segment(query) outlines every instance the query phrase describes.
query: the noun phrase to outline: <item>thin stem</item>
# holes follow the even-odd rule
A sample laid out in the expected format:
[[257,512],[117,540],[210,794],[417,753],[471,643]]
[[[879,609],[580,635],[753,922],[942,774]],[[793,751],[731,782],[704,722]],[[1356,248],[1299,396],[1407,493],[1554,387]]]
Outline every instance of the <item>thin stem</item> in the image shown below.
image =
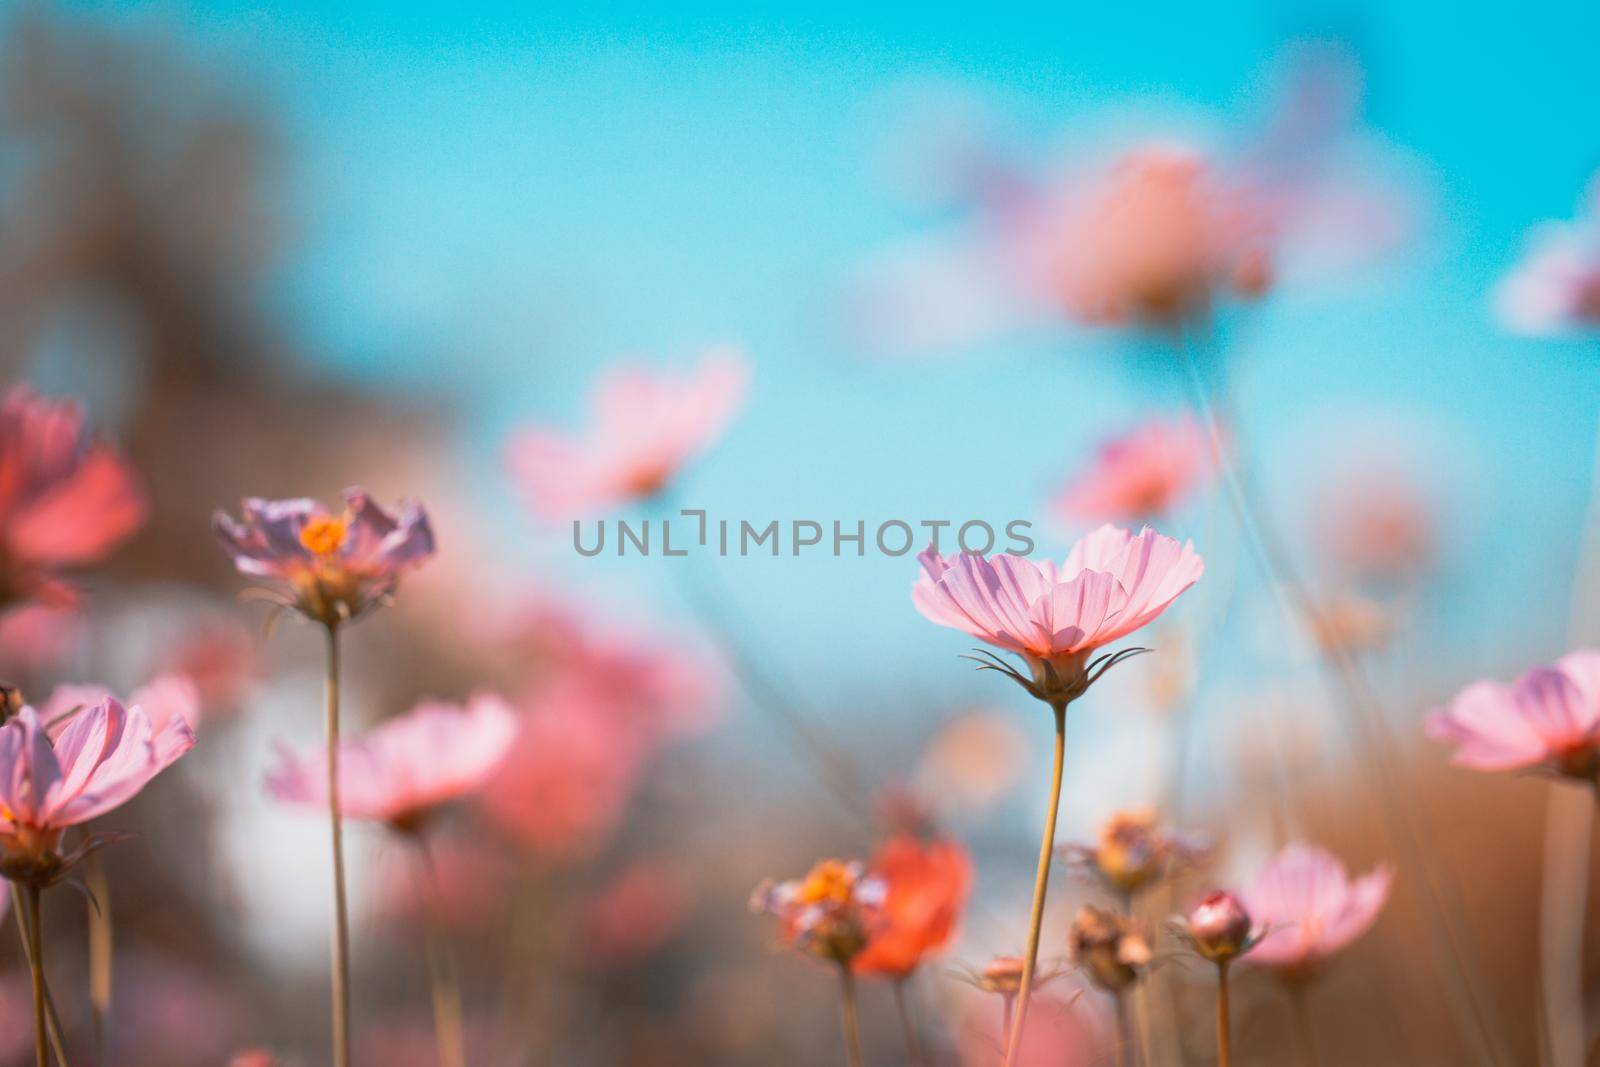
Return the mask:
[[847,964],[840,967],[841,983],[841,1001],[843,1033],[850,1067],[864,1067],[859,1027],[859,1017],[855,979]]
[[[34,955],[30,930],[32,924],[28,916],[26,899],[19,885],[14,882],[10,884],[12,908],[16,915],[21,947],[30,971],[33,967]],[[44,991],[47,1015],[48,1034],[53,1054],[59,1067],[67,1066],[61,1022],[46,979]]]
[[908,978],[900,978],[893,982],[894,997],[905,1040],[909,1063],[920,1066],[927,1062],[917,1030],[910,1014],[906,989]]
[[1291,1013],[1296,1042],[1299,1050],[1302,1067],[1318,1067],[1318,1059],[1310,1010],[1307,986],[1304,981],[1297,981],[1287,986],[1291,1004]]
[[1132,1030],[1127,992],[1119,990],[1113,994],[1117,1037],[1116,1036],[1115,1059],[1118,1067],[1124,1067],[1128,1064],[1133,1043]]
[[1228,973],[1228,962],[1220,962],[1218,966],[1217,1030],[1218,1067],[1231,1067],[1231,1042]]
[[1014,1015],[1015,1003],[1015,995],[1007,993],[1002,995],[1002,1035],[1010,1035]]
[[112,1007],[114,935],[109,885],[99,854],[92,854],[86,859],[85,878],[88,891],[87,916],[89,951],[89,976],[91,1011],[91,1044],[92,1062],[98,1067],[106,1066],[106,1033]]
[[1033,985],[1052,857],[1054,850],[1056,825],[1062,784],[1064,758],[1066,702],[1053,702],[1052,707],[1055,729],[1052,781],[1045,828],[1042,838],[1031,911],[1030,927],[1016,1011],[1009,1030],[1005,1067],[1014,1067],[1019,1050]]
[[49,1067],[45,987],[42,953],[40,894],[38,886],[30,884],[25,888],[30,918],[28,926],[29,958],[33,997],[36,1062],[37,1067]]
[[351,1054],[349,971],[349,937],[341,811],[339,795],[339,759],[340,731],[339,682],[340,650],[337,623],[326,626],[327,642],[327,669],[325,685],[327,760],[327,781],[333,872],[334,904],[331,970],[332,1052],[335,1067],[350,1067]]
[[440,1067],[465,1067],[464,1037],[462,1003],[459,980],[452,951],[434,908],[439,888],[438,875],[426,839],[419,835],[417,839],[420,860],[422,887],[421,904],[435,1028],[435,1035]]
[[[1361,762],[1380,801],[1377,805],[1390,838],[1418,863],[1435,922],[1427,924],[1436,969],[1443,981],[1446,1002],[1463,1036],[1475,1029],[1483,1045],[1478,1050],[1493,1065],[1505,1060],[1500,1033],[1482,1000],[1461,933],[1457,931],[1450,899],[1446,895],[1426,836],[1416,823],[1415,802],[1401,794],[1393,761],[1394,744],[1360,664],[1348,648],[1338,642],[1317,642],[1325,665],[1339,686],[1367,759]],[[1209,388],[1202,378],[1191,344],[1180,345],[1200,414],[1236,520],[1269,580],[1277,603],[1286,620],[1306,624],[1314,631],[1323,629],[1323,610],[1267,519],[1244,488],[1237,463],[1225,445]]]
[[[753,629],[724,591],[712,565],[669,567],[678,578],[680,591],[699,622],[722,650],[740,683],[752,700],[796,745],[812,775],[846,815],[865,826],[872,826],[862,774],[851,756],[805,713],[789,696],[793,688],[778,678],[770,666],[771,658],[751,649],[750,639]],[[667,522],[665,502],[660,509],[662,523]]]

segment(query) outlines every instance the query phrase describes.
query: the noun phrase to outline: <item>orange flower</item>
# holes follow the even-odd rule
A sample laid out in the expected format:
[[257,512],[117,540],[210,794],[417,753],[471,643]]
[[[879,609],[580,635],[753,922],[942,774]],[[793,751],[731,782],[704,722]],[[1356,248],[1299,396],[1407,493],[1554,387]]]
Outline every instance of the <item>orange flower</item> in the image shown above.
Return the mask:
[[909,834],[893,837],[878,848],[870,869],[887,886],[882,908],[867,945],[852,963],[856,973],[905,979],[928,954],[939,951],[950,941],[971,890],[972,861],[965,848],[953,840],[922,841]]

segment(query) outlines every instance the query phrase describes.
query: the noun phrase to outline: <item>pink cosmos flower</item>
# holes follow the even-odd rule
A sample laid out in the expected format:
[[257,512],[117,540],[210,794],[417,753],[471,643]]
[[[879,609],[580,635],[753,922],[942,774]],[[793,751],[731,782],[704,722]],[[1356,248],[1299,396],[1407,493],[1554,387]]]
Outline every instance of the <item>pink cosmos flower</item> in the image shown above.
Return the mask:
[[345,511],[335,516],[310,499],[271,501],[251,497],[243,502],[244,522],[236,522],[219,510],[212,521],[216,533],[242,575],[268,579],[284,587],[283,607],[293,607],[311,619],[329,626],[358,617],[396,590],[402,573],[423,563],[435,553],[434,539],[426,512],[414,501],[402,501],[398,514],[391,514],[373,501],[363,489],[353,488],[344,492]]
[[58,570],[94,562],[110,552],[143,524],[149,505],[132,470],[113,449],[86,437],[83,411],[76,401],[48,401],[25,386],[16,386],[0,397],[0,554],[6,572],[0,578],[0,603],[9,604],[24,600],[70,601],[71,593],[52,578]]
[[856,314],[878,346],[912,352],[969,344],[993,335],[1063,319],[1090,326],[1145,326],[1171,330],[1231,300],[1255,298],[1278,286],[1334,273],[1394,246],[1407,227],[1415,198],[1398,165],[1397,154],[1358,128],[1360,73],[1354,58],[1325,47],[1297,47],[1290,52],[1279,94],[1262,109],[1267,121],[1232,131],[1225,145],[1178,141],[1154,131],[1142,140],[1096,153],[1074,145],[1063,166],[1044,172],[996,139],[964,137],[955,203],[939,217],[956,220],[882,251],[865,270]]
[[1292,971],[1313,966],[1354,942],[1372,926],[1387,900],[1394,872],[1385,865],[1352,882],[1339,858],[1315,845],[1289,844],[1267,865],[1243,894],[1244,906],[1263,934],[1245,958],[1252,963]]
[[1181,544],[1146,527],[1137,535],[1109,524],[1077,541],[1061,566],[1003,553],[986,558],[971,552],[945,559],[930,548],[918,556],[924,570],[913,589],[913,601],[924,617],[1021,656],[1031,669],[1031,681],[1001,664],[1002,668],[1040,700],[1075,700],[1098,676],[1088,658],[1093,652],[1133,632],[1155,619],[1203,574],[1203,561],[1188,542]]
[[494,635],[521,666],[531,666],[539,675],[531,681],[545,693],[565,689],[574,700],[586,700],[618,718],[652,744],[698,733],[711,725],[721,710],[725,694],[721,678],[694,649],[663,634],[617,624],[612,617],[598,617],[554,597],[532,596],[518,605],[513,618]]
[[1055,242],[1054,273],[1058,297],[1071,317],[1089,324],[1175,324],[1204,313],[1222,291],[1246,298],[1260,295],[1271,285],[1272,271],[1265,213],[1197,151],[1152,144],[1127,153],[1078,196],[1067,210]]
[[595,895],[583,901],[576,918],[584,950],[583,964],[598,971],[628,965],[658,952],[681,929],[693,903],[693,888],[685,873],[662,860],[647,859],[635,861]]
[[[192,745],[201,710],[197,691],[192,682],[181,676],[168,674],[156,677],[128,695],[127,707],[141,709],[149,723],[159,758],[168,765]],[[40,720],[49,738],[59,739],[80,712],[117,699],[108,688],[92,684],[68,683],[57,686],[39,710]]]
[[[498,696],[483,694],[474,696],[465,707],[425,701],[406,714],[384,722],[362,737],[341,743],[338,762],[341,812],[347,818],[385,822],[400,830],[416,831],[435,807],[475,792],[487,781],[506,754],[517,730],[513,710]],[[327,806],[327,755],[321,751],[301,759],[285,750],[267,780],[268,791],[279,801],[308,806]]]
[[[1059,999],[1035,993],[1015,1061],[1018,1067],[1085,1067],[1112,1059],[1105,1044],[1113,1038],[1109,1028],[1088,1003],[1092,998],[1073,996]],[[962,1021],[959,1035],[962,1067],[1003,1067],[1009,1031],[1005,1023],[1010,1013],[987,999]]]
[[1503,325],[1512,332],[1533,336],[1557,336],[1600,329],[1600,209],[1600,176],[1593,180],[1583,209],[1574,221],[1546,223],[1531,235],[1528,252],[1494,291],[1494,307]]
[[56,851],[65,830],[110,812],[135,796],[149,781],[192,747],[196,738],[186,722],[175,716],[157,733],[143,707],[125,707],[108,696],[72,713],[53,740],[39,711],[27,706],[0,728],[0,861],[6,877],[53,882],[77,856],[59,856]]
[[480,803],[486,816],[528,848],[550,859],[565,859],[593,855],[618,827],[642,774],[648,751],[640,736],[590,698],[574,689],[532,696],[521,712],[516,738],[504,762],[485,787]]
[[527,428],[514,437],[507,450],[512,475],[526,491],[537,514],[552,520],[565,520],[615,504],[651,498],[664,489],[687,463],[705,452],[721,434],[744,398],[748,377],[747,363],[736,352],[720,350],[706,354],[692,373],[678,378],[643,365],[626,364],[611,368],[596,383],[591,400],[591,424],[581,438],[540,427]]
[[1192,491],[1209,478],[1212,471],[1210,438],[1192,415],[1185,414],[1174,418],[1154,417],[1101,445],[1092,464],[1060,492],[1053,509],[1071,521],[1137,522],[1161,518],[1177,508]]
[[1458,745],[1451,762],[1484,771],[1512,770],[1542,766],[1573,777],[1593,781],[1600,770],[1600,651],[1580,650],[1569,653],[1552,665],[1535,667],[1509,684],[1483,679],[1466,687],[1452,700],[1448,708],[1430,715],[1426,726],[1431,737]]

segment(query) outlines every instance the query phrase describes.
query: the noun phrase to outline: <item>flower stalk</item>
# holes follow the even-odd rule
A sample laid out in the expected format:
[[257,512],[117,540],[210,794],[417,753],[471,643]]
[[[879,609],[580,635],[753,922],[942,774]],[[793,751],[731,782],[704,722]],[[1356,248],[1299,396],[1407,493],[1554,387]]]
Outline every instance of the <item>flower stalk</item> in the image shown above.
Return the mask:
[[1051,703],[1055,728],[1052,781],[1046,815],[1046,824],[1042,838],[1031,911],[1029,933],[1015,1011],[1009,1029],[1004,1067],[1014,1067],[1019,1050],[1029,1005],[1036,968],[1043,916],[1052,859],[1055,848],[1055,834],[1062,784],[1064,758],[1066,701],[1058,699]]
[[330,621],[326,624],[327,650],[325,690],[328,796],[333,874],[334,906],[331,957],[332,1054],[335,1067],[350,1067],[351,1059],[348,916],[339,787],[340,711],[340,648],[338,622]]
[[843,1035],[850,1067],[865,1067],[860,1035],[858,1001],[855,977],[848,964],[840,964],[841,986],[841,1004]]
[[37,1067],[49,1067],[45,981],[42,953],[40,890],[37,884],[28,884],[24,890],[29,918],[27,924],[28,929],[29,959],[34,1011],[35,1050]]
[[1218,981],[1217,1012],[1217,1046],[1219,1067],[1231,1067],[1231,1045],[1229,991],[1228,980],[1230,961],[1222,960],[1217,963]]

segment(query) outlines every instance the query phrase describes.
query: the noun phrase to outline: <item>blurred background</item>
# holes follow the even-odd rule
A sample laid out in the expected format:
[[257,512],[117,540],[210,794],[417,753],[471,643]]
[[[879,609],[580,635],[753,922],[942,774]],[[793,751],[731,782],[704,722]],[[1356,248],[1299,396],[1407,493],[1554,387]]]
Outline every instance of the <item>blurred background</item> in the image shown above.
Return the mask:
[[[441,554],[347,642],[350,726],[484,689],[555,703],[576,662],[654,730],[625,744],[554,714],[517,782],[456,813],[442,848],[458,900],[418,902],[402,848],[376,831],[353,831],[358,1059],[384,1065],[435,1062],[416,908],[442,908],[460,951],[474,1064],[839,1063],[833,985],[744,908],[759,879],[799,875],[819,856],[866,856],[905,804],[938,821],[976,856],[975,895],[957,942],[914,990],[929,1040],[946,1062],[985,1062],[989,1004],[959,969],[1021,948],[1049,753],[1049,716],[1015,687],[956,658],[971,642],[916,615],[910,556],[579,557],[566,525],[539,522],[506,467],[506,442],[525,425],[579,426],[594,376],[622,356],[682,369],[710,345],[737,345],[752,367],[748,397],[725,434],[676,484],[676,502],[737,521],[1032,520],[1041,553],[1057,554],[1093,524],[1051,505],[1108,436],[1194,401],[1179,342],[1162,324],[1066,313],[1033,268],[1075,193],[1140,145],[1196,151],[1274,205],[1271,285],[1207,307],[1202,373],[1219,387],[1248,487],[1305,577],[1350,626],[1331,637],[1289,625],[1214,480],[1160,521],[1207,556],[1207,577],[1151,635],[1158,652],[1123,666],[1072,711],[1061,841],[1088,840],[1112,811],[1146,805],[1219,845],[1187,891],[1241,882],[1286,838],[1322,841],[1358,870],[1393,861],[1401,883],[1381,922],[1319,987],[1324,1063],[1459,1063],[1467,1056],[1429,971],[1421,910],[1350,712],[1320,666],[1318,641],[1355,647],[1394,743],[1406,801],[1431,845],[1512,1063],[1540,1058],[1537,916],[1548,782],[1453,771],[1420,722],[1469,679],[1509,676],[1594,637],[1571,619],[1600,401],[1595,339],[1523,337],[1496,320],[1492,294],[1541,220],[1577,217],[1596,166],[1595,5],[1241,4],[1224,11],[1170,3],[1018,16],[924,10],[534,12],[519,4],[10,4],[0,7],[0,354],[8,380],[83,399],[91,421],[140,471],[153,505],[143,530],[83,583],[78,609],[0,618],[0,665],[30,690],[89,679],[126,691],[166,669],[208,680],[200,747],[119,819],[141,837],[105,854],[116,896],[118,993],[110,1063],[184,1067],[261,1046],[295,1065],[326,1062],[324,823],[273,803],[258,785],[280,740],[308,749],[319,735],[320,642],[298,624],[265,635],[208,523],[244,496],[335,496],[347,484],[427,502]],[[738,669],[741,654],[849,761],[858,789],[841,805]],[[1244,976],[1237,1009],[1240,1059],[1272,1063],[1286,1024],[1273,986]],[[1,947],[0,1032],[4,1063],[30,1056],[25,977],[15,949]],[[885,989],[867,986],[863,1006],[870,1063],[900,1062],[899,1030]],[[1046,954],[1064,955],[1067,918],[1094,891],[1060,879],[1046,920]],[[1162,983],[1204,1019],[1206,977],[1171,968]],[[1173,1062],[1210,1062],[1205,1026],[1162,1047]],[[1092,990],[1077,1001],[1086,1064],[1105,1016]],[[51,937],[82,937],[77,899],[57,895]],[[56,979],[70,1030],[82,978],[65,952]]]

